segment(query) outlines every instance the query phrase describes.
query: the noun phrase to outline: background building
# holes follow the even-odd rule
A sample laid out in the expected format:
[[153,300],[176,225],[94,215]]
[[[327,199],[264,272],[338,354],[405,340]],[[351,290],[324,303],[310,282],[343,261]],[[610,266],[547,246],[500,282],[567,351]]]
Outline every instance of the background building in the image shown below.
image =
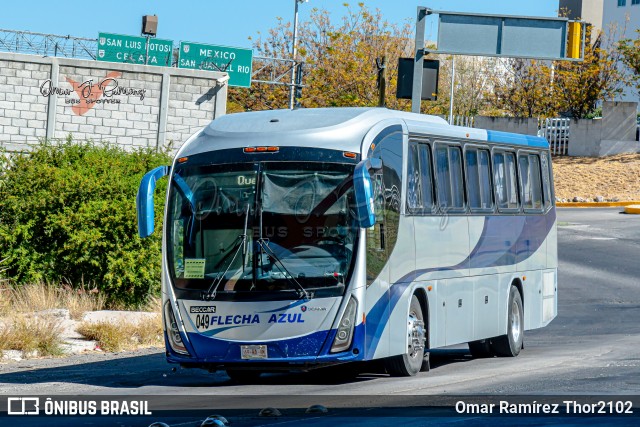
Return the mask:
[[[619,38],[624,28],[624,38],[635,38],[639,36],[636,30],[640,28],[640,0],[559,0],[559,10],[562,11],[566,10],[570,19],[581,19],[591,24],[595,29],[608,31],[611,28],[615,28],[614,37]],[[635,102],[639,101],[639,96],[636,90],[632,87],[624,87],[624,93],[616,100]]]
[[559,15],[566,12],[569,19],[581,19],[591,24],[596,30],[601,30],[603,22],[604,2],[607,0],[559,0]]

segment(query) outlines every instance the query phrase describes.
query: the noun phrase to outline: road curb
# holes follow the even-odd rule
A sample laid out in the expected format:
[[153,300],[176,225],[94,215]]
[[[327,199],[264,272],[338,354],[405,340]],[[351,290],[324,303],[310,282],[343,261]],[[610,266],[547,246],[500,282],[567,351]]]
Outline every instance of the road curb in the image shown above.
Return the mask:
[[638,205],[638,208],[640,208],[640,201],[623,201],[619,202],[557,202],[555,207],[562,207],[587,208],[610,207],[625,207],[633,205]]
[[640,204],[636,204],[634,205],[630,205],[625,207],[624,211],[628,214],[640,214]]

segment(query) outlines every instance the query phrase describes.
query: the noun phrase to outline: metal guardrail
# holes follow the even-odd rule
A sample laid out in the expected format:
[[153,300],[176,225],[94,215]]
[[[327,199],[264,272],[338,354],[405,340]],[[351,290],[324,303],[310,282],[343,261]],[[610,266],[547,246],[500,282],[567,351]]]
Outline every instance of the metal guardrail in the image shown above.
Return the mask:
[[567,118],[549,118],[547,119],[540,119],[538,129],[539,127],[538,135],[547,139],[550,145],[550,148],[552,155],[568,155],[568,150],[570,135],[570,127],[571,119]]
[[471,127],[475,127],[475,116],[474,116],[453,115],[453,121],[450,120],[448,116],[444,117],[449,123],[456,126]]

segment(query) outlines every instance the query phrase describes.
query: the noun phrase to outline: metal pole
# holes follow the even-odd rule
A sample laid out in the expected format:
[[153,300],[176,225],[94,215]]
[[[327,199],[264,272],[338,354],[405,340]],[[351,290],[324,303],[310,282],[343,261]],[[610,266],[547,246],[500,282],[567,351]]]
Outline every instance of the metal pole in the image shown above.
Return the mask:
[[453,114],[454,98],[455,76],[455,56],[452,56],[451,82],[450,104],[449,119],[449,124],[453,124]]
[[293,29],[292,52],[292,58],[293,60],[291,72],[290,90],[289,103],[289,108],[292,109],[294,108],[295,89],[296,64],[297,46],[296,47],[297,37],[298,15],[298,4],[299,0],[294,0],[295,8]]
[[387,60],[386,55],[383,55],[381,62],[377,57],[376,63],[378,70],[378,86],[379,96],[378,107],[385,107],[386,83],[386,76]]
[[150,40],[150,36],[148,35],[147,34],[146,41],[146,48],[145,61],[145,65],[148,65],[149,51]]
[[421,104],[422,86],[423,67],[424,57],[425,25],[426,17],[429,13],[427,8],[418,6],[417,11],[416,32],[415,41],[415,45],[416,51],[415,55],[413,76],[412,95],[412,112],[416,113],[420,113]]

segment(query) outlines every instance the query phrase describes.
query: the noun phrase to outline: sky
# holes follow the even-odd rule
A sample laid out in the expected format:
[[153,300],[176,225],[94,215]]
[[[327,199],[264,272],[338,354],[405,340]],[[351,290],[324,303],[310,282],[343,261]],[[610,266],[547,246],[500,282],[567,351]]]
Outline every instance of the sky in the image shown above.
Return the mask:
[[[99,32],[139,35],[142,15],[158,14],[158,38],[174,40],[176,46],[180,40],[238,47],[251,47],[250,37],[255,37],[260,33],[264,34],[277,25],[277,18],[282,17],[285,22],[293,20],[295,0],[183,0],[179,1],[161,0],[108,0],[101,2],[92,2],[73,0],[3,0],[0,16],[0,29],[17,30],[92,38],[97,38]],[[402,23],[407,20],[415,24],[416,6],[425,6],[434,10],[532,16],[557,16],[558,0],[361,0],[371,9],[380,9],[386,19],[391,22]],[[307,20],[313,8],[326,9],[337,19],[345,13],[344,0],[310,0],[299,5],[299,21]],[[427,23],[426,40],[435,40],[436,31],[434,21]],[[357,7],[358,1],[350,1],[352,7]]]

